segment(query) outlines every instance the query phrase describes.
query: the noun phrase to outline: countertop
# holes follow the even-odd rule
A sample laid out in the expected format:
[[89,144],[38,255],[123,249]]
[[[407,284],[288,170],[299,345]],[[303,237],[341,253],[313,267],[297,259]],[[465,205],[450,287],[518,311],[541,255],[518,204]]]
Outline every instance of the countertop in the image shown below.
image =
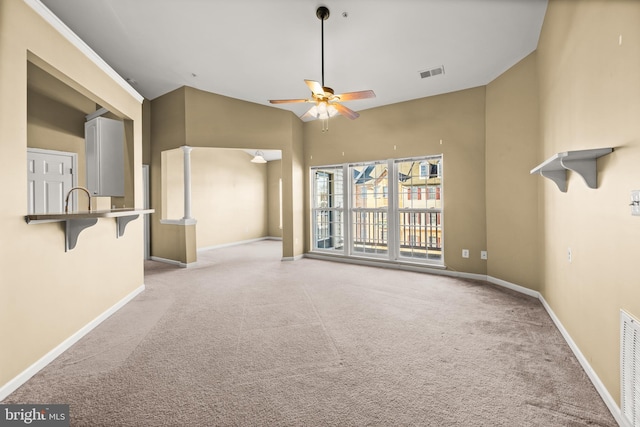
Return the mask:
[[154,209],[117,208],[117,209],[81,211],[39,214],[31,214],[25,216],[27,223],[34,221],[62,221],[78,219],[86,219],[101,218],[133,216],[143,214],[149,214],[154,212]]

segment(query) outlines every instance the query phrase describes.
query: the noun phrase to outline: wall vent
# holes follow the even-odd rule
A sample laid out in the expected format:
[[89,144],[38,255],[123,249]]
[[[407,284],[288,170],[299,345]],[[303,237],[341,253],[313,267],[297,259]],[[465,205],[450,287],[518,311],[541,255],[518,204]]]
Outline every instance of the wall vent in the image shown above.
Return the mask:
[[640,322],[621,310],[620,322],[621,338],[621,409],[622,415],[630,427],[640,427]]
[[420,76],[424,79],[424,78],[431,77],[444,74],[444,66],[441,66],[437,67],[422,71],[419,72]]

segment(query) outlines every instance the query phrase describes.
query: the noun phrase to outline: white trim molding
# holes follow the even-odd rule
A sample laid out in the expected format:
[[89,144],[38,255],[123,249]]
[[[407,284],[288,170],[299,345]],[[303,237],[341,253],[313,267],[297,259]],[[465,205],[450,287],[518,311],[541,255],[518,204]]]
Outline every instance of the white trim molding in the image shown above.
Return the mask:
[[510,289],[515,291],[538,299],[542,298],[541,294],[537,291],[518,285],[490,276],[486,276],[486,281],[493,284],[506,288]]
[[144,99],[135,89],[92,49],[77,35],[39,0],[22,0],[66,39],[104,72],[128,93],[139,102],[142,103]]
[[163,258],[155,256],[151,256],[150,259],[153,261],[155,261],[163,263],[177,266],[183,268],[187,268],[196,264],[196,262],[190,263],[184,263],[180,261]]
[[223,244],[204,247],[197,249],[197,252],[201,252],[205,251],[218,249],[240,245],[261,241],[266,240],[282,240],[281,238],[267,237],[262,237],[258,238],[245,240],[227,243]]
[[621,426],[625,426],[622,420],[622,414],[620,409],[614,399],[610,394],[579,348],[563,325],[553,311],[542,295],[540,295],[539,299],[551,318],[576,357],[578,361],[583,368],[616,421]]
[[164,225],[179,225],[184,226],[191,225],[195,225],[197,224],[197,220],[193,218],[188,218],[190,219],[181,218],[183,219],[162,219],[161,218],[160,223]]
[[540,292],[536,291],[499,279],[487,275],[487,282],[516,291],[536,298],[540,301],[580,364],[598,392],[617,423],[621,426],[626,426],[623,420],[621,410],[597,374],[572,338],[571,336]]
[[37,373],[44,368],[64,352],[117,311],[124,306],[139,294],[145,290],[145,285],[143,284],[137,288],[75,333],[66,339],[14,378],[0,388],[0,402],[26,382]]

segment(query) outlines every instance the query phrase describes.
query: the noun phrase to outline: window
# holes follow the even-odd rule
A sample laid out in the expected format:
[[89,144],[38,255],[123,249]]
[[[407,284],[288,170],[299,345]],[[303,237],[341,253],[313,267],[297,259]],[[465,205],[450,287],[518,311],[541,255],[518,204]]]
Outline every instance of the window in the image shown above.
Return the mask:
[[[420,161],[419,159],[399,160],[395,161],[395,167],[397,171],[399,194],[412,195],[406,201],[401,195],[397,208],[399,244],[399,259],[442,263],[441,226],[442,207],[440,203],[441,183],[440,168],[442,157],[438,156]],[[423,192],[427,197],[422,197]]]
[[369,192],[367,188],[376,188],[380,186],[387,187],[388,175],[388,162],[379,162],[356,165],[350,165],[349,169],[353,178],[351,189],[352,200],[350,212],[352,233],[351,246],[352,253],[370,256],[383,256],[388,254],[387,227],[387,217],[388,199],[375,192]]
[[314,192],[312,209],[313,213],[314,237],[314,249],[321,249],[339,252],[343,252],[344,241],[343,208],[344,199],[343,168],[339,167],[323,168],[314,171]]
[[[312,169],[314,196],[313,204],[314,226],[314,250],[338,252],[344,255],[443,265],[442,211],[442,155],[425,157],[372,162],[317,168]],[[348,177],[349,181],[345,182],[343,177]]]

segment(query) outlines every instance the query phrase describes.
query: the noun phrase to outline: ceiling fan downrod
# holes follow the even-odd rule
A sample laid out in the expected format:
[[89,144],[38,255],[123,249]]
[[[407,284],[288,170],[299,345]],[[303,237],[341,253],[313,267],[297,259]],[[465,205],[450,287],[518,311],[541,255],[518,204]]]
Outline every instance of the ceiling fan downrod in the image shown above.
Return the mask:
[[321,53],[322,75],[322,81],[321,83],[324,88],[325,83],[324,82],[324,21],[328,19],[330,15],[330,12],[328,8],[324,6],[320,6],[316,11],[316,15],[321,21]]

